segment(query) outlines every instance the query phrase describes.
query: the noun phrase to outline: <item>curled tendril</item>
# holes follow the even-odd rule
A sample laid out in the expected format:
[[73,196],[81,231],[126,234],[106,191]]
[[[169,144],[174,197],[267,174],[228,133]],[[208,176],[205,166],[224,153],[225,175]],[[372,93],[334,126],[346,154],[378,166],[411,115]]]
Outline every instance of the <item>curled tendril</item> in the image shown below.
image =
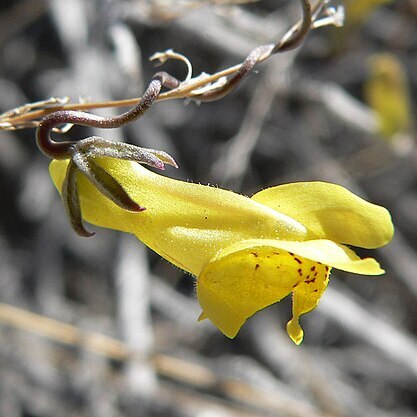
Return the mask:
[[90,137],[77,141],[56,142],[51,137],[51,132],[59,125],[68,123],[91,127],[104,128],[117,128],[137,118],[141,117],[157,98],[163,86],[170,88],[176,88],[180,82],[165,72],[158,72],[153,78],[138,104],[128,111],[115,117],[104,117],[78,111],[59,111],[46,116],[39,124],[36,135],[38,148],[47,156],[54,159],[70,159],[63,186],[62,195],[63,203],[74,231],[81,236],[91,236],[95,234],[86,230],[83,224],[77,182],[77,171],[85,175],[101,193],[123,209],[134,211],[142,211],[146,209],[131,199],[120,183],[104,170],[93,160],[97,157],[109,157],[143,163],[159,169],[164,169],[165,163],[177,167],[173,158],[165,152],[150,149],[146,149],[125,143],[108,141],[100,137]]

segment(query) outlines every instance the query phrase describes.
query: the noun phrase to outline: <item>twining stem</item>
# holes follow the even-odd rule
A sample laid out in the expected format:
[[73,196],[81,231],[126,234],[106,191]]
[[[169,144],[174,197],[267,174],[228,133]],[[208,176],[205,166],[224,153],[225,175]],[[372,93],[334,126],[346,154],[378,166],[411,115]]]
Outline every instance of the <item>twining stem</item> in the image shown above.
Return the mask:
[[[184,98],[193,98],[203,101],[211,101],[221,98],[232,90],[256,64],[265,60],[273,54],[283,52],[298,47],[305,38],[318,15],[327,4],[329,0],[317,0],[312,7],[309,0],[300,0],[303,16],[283,37],[280,41],[275,44],[261,46],[252,51],[244,62],[211,75],[200,76],[170,87],[171,90],[160,94],[153,101]],[[138,101],[142,101],[143,97],[129,99],[100,102],[78,103],[69,103],[31,111],[18,115],[0,117],[0,129],[14,129],[30,127],[37,127],[39,119],[44,118],[51,113],[58,111],[79,111],[102,108],[130,106],[135,105]],[[224,77],[228,77],[226,83],[219,87],[214,84]],[[76,119],[74,123],[81,124],[82,120]],[[206,92],[202,94],[200,92],[203,87]],[[62,123],[71,123],[67,119]],[[130,110],[121,116],[132,111]],[[258,55],[254,54],[258,50]]]
[[37,144],[40,150],[47,156],[53,159],[69,159],[72,155],[72,148],[75,142],[69,141],[57,142],[51,139],[50,134],[55,127],[61,124],[66,124],[70,123],[89,127],[104,128],[116,128],[124,125],[135,119],[139,118],[152,104],[157,98],[163,86],[170,88],[176,88],[180,82],[165,72],[160,72],[155,74],[151,82],[139,102],[129,110],[119,115],[112,117],[105,117],[79,111],[69,110],[63,110],[52,113],[44,117],[39,124],[36,135]]

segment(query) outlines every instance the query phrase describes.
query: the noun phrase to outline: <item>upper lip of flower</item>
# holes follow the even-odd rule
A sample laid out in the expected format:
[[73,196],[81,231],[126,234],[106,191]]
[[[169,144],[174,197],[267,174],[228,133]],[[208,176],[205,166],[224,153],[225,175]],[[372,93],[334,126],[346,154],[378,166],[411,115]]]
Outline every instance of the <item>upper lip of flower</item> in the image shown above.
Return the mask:
[[340,243],[371,249],[386,245],[392,238],[394,230],[389,212],[385,208],[367,202],[339,185],[317,181],[300,183],[291,183],[263,190],[256,194],[252,198],[296,219],[318,238],[325,238]]

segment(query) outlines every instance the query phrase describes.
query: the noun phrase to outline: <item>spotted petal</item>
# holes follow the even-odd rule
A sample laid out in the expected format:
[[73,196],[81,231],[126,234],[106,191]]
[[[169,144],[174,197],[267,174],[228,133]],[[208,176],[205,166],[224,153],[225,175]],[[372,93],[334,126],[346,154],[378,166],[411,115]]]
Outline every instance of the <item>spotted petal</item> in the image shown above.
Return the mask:
[[299,345],[304,335],[298,321],[301,315],[315,308],[327,285],[331,266],[352,272],[374,275],[383,273],[375,259],[361,259],[347,247],[325,240],[317,240],[298,242],[258,239],[238,242],[221,250],[208,264],[197,279],[197,295],[203,310],[202,318],[208,318],[227,336],[233,338],[247,319],[258,311],[279,301],[292,292],[293,296],[293,319],[288,323],[287,330],[292,339]]
[[288,333],[297,344],[301,342],[303,333],[298,323],[299,316],[313,309],[317,304],[319,299],[327,285],[330,268],[311,260],[306,259],[273,246],[260,243],[253,247],[249,241],[247,245],[234,245],[219,253],[207,266],[198,278],[197,285],[197,295],[204,312],[199,319],[208,318],[227,336],[233,338],[247,319],[260,310],[279,301],[292,292],[293,296],[293,318],[288,325]]

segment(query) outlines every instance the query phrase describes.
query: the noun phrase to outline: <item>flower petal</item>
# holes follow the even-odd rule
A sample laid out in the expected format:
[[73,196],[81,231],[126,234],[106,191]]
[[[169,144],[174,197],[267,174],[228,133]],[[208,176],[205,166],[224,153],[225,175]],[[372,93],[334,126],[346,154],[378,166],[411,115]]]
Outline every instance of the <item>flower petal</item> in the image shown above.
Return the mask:
[[297,220],[316,236],[312,238],[324,238],[338,242],[366,248],[375,248],[383,246],[391,240],[393,235],[393,227],[389,213],[385,208],[367,202],[339,185],[322,182],[302,182],[283,185],[266,189],[254,195],[252,199],[270,207]]
[[[263,237],[273,239],[303,240],[307,232],[304,226],[289,217],[244,196],[218,188],[175,180],[154,173],[134,162],[107,158],[95,158],[95,163],[102,168],[118,182],[132,199],[147,210],[140,213],[123,210],[99,192],[82,174],[78,174],[79,193],[83,218],[90,223],[135,234],[141,241],[174,264],[197,276],[211,258],[223,247],[242,240]],[[50,166],[50,174],[57,188],[61,191],[68,161],[53,161]]]
[[[328,284],[330,272],[330,267],[315,262],[310,268],[309,272],[305,279],[298,284],[293,291],[293,302],[292,306],[293,316],[291,320],[287,323],[287,332],[293,341],[298,345],[302,342],[304,333],[299,323],[299,319],[301,315],[307,313],[316,307]],[[308,264],[306,259],[301,258],[303,264],[311,265],[312,261]]]
[[374,258],[366,258],[362,259],[355,254],[352,250],[345,246],[326,239],[311,240],[302,242],[264,239],[249,239],[251,240],[241,241],[226,248],[220,253],[225,254],[230,253],[250,247],[260,247],[267,246],[276,248],[277,250],[281,249],[302,257],[308,259],[318,262],[325,265],[349,272],[366,275],[380,275],[385,272]]
[[[203,310],[200,319],[208,318],[228,337],[233,338],[247,319],[258,311],[279,301],[293,291],[293,319],[288,323],[287,331],[295,343],[299,344],[304,336],[298,321],[299,316],[313,309],[317,304],[319,299],[327,285],[330,268],[316,262],[300,257],[288,252],[258,241],[246,241],[228,248],[218,253],[209,263],[198,278],[197,283],[197,295]],[[251,247],[251,242],[257,245]]]

